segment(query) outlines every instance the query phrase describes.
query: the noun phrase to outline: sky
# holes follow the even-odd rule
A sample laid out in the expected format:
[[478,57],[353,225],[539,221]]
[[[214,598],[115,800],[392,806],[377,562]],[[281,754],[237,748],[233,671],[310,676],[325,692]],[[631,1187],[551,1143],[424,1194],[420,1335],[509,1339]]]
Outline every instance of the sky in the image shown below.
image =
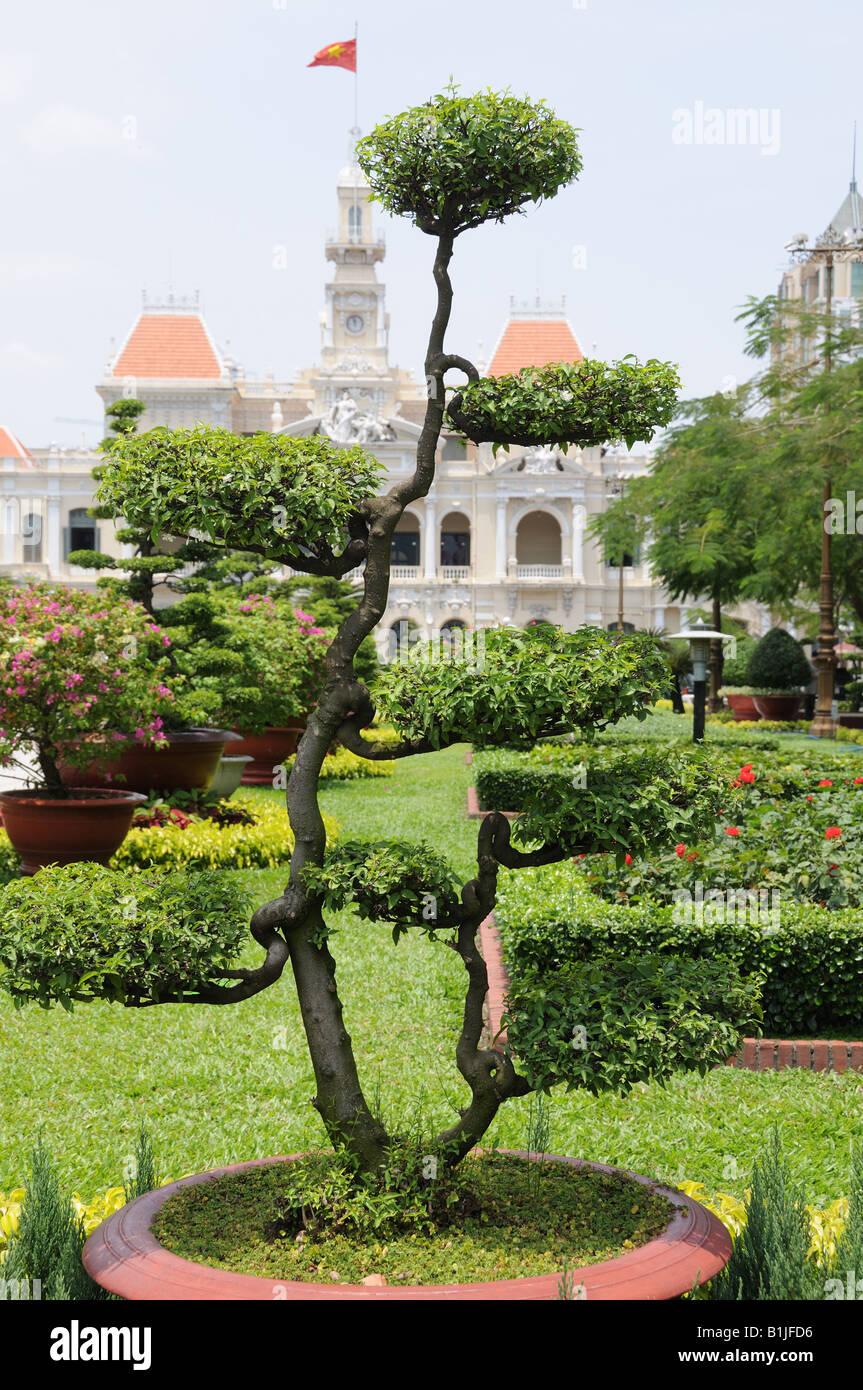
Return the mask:
[[[318,48],[359,31],[359,123],[363,130],[455,82],[466,92],[491,87],[542,98],[579,130],[584,167],[577,181],[546,204],[458,238],[452,270],[456,299],[447,348],[466,357],[492,356],[511,298],[565,299],[582,350],[609,360],[631,353],[678,362],[686,396],[708,394],[753,373],[734,314],[746,297],[775,291],[792,235],[821,233],[843,200],[851,174],[852,122],[863,114],[855,68],[863,36],[863,9],[856,0],[747,0],[436,0],[433,5],[407,0],[147,0],[147,5],[120,0],[43,1],[5,9],[0,58],[0,421],[31,446],[95,444],[104,432],[97,393],[113,339],[120,345],[140,312],[143,289],[153,298],[198,291],[210,332],[254,377],[284,379],[318,359],[327,231],[336,221],[335,180],[346,159],[355,81],[346,70],[306,67]],[[391,321],[391,360],[420,376],[433,299],[433,241],[409,224],[375,213],[388,245],[382,269]]]

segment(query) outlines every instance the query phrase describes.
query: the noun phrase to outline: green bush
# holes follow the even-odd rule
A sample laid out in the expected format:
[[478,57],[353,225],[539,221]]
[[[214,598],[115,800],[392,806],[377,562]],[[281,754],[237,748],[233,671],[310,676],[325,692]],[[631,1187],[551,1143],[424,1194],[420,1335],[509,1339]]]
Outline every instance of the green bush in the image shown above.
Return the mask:
[[452,921],[453,912],[460,900],[458,884],[446,860],[426,844],[391,840],[387,841],[345,841],[328,850],[323,866],[309,864],[304,871],[304,882],[311,891],[322,893],[324,911],[339,911],[353,903],[363,919],[392,922],[394,939],[410,927],[418,925],[429,931]]
[[14,1286],[19,1297],[67,1301],[106,1300],[111,1296],[91,1280],[80,1259],[86,1235],[83,1219],[75,1210],[69,1197],[61,1193],[56,1167],[44,1147],[41,1136],[31,1158],[30,1172],[27,1178],[17,1231],[10,1241],[1,1269],[4,1286]]
[[766,1033],[782,1036],[828,1032],[840,1035],[863,1020],[863,910],[830,911],[783,901],[775,918],[767,895],[755,902],[743,896],[705,902],[700,913],[696,903],[666,903],[644,902],[631,906],[600,901],[589,890],[580,870],[571,863],[523,871],[518,881],[508,874],[501,883],[496,917],[501,930],[506,960],[513,981],[559,970],[571,962],[609,957],[637,959],[648,953],[684,958],[705,966],[718,957],[733,964],[741,976],[759,976],[763,981],[761,999]]
[[795,691],[812,680],[812,670],[800,644],[785,629],[773,628],[761,638],[750,657],[747,669],[747,678],[745,683],[760,690],[782,692]]
[[663,1081],[681,1068],[704,1072],[735,1054],[741,1043],[741,1028],[758,1026],[758,980],[742,980],[733,965],[720,959],[694,961],[658,953],[627,956],[597,953],[588,959],[571,961],[555,970],[519,971],[511,984],[503,1023],[508,1027],[508,1048],[516,1054],[519,1067],[534,1088],[545,1090],[560,1082],[598,1094],[607,1090],[626,1090],[638,1082]]
[[103,997],[116,1002],[154,1001],[221,982],[247,937],[250,902],[236,875],[144,873],[130,876],[91,862],[51,867],[7,885],[0,895],[0,984],[18,1006],[32,1000],[47,1008],[57,1002],[70,1011],[74,1002]]
[[411,740],[426,740],[433,749],[468,740],[478,747],[530,746],[540,737],[611,724],[627,715],[647,718],[647,702],[660,694],[668,679],[667,665],[654,640],[640,634],[621,639],[600,629],[584,627],[572,634],[548,625],[527,632],[512,628],[489,629],[477,635],[475,662],[441,660],[425,645],[416,645],[406,661],[395,661],[383,671],[372,694],[381,716]]
[[748,678],[748,666],[749,660],[756,646],[756,641],[749,637],[739,637],[736,643],[736,653],[734,657],[725,657],[722,670],[722,685],[734,688],[746,685]]
[[779,1134],[776,1128],[769,1150],[754,1166],[751,1190],[745,1202],[747,1221],[736,1240],[729,1263],[710,1284],[709,1297],[716,1301],[791,1300],[811,1300],[822,1296],[824,1278],[806,1259],[811,1237],[809,1218],[802,1189],[793,1181],[787,1162],[782,1155]]

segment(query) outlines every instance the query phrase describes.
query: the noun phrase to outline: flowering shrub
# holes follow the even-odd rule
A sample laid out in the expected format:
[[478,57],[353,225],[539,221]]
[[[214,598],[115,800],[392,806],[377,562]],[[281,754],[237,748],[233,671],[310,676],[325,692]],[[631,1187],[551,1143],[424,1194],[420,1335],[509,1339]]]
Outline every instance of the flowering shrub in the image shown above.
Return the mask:
[[614,901],[652,900],[669,903],[675,890],[692,888],[696,881],[718,888],[779,889],[783,897],[832,909],[863,906],[863,777],[850,776],[847,758],[841,775],[824,778],[801,766],[771,770],[758,764],[748,766],[752,777],[743,777],[744,767],[730,783],[728,804],[723,807],[712,834],[692,839],[673,853],[653,853],[623,867],[609,856],[595,855],[586,858],[583,866],[594,891]]
[[63,758],[79,767],[93,760],[84,736],[102,731],[122,742],[127,730],[141,744],[158,745],[163,742],[159,708],[172,694],[164,682],[165,660],[149,660],[147,652],[164,647],[168,639],[143,608],[131,601],[109,602],[102,596],[37,582],[0,593],[0,762],[7,765],[29,747],[36,747],[45,785],[57,796],[67,795],[57,769],[58,748],[63,745]]

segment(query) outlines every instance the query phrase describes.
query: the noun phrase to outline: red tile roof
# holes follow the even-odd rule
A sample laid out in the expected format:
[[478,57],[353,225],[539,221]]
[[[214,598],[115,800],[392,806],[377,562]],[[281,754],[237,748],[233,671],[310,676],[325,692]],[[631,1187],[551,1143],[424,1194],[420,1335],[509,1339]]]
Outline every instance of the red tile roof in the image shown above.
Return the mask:
[[163,379],[219,379],[223,373],[221,363],[201,317],[193,314],[145,313],[141,315],[113,366],[113,377],[133,377]]
[[30,453],[12,432],[0,426],[0,458],[20,458],[31,464],[36,463]]
[[556,361],[577,362],[583,360],[583,354],[566,318],[554,319],[542,318],[538,319],[512,319],[507,323],[488,370],[488,376],[498,376],[516,372],[526,366],[543,366]]

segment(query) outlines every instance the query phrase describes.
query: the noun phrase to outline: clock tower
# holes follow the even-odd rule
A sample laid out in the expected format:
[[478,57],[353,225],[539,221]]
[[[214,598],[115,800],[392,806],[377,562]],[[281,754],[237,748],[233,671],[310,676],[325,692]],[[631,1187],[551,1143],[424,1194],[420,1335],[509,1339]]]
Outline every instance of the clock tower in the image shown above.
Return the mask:
[[325,286],[325,306],[320,315],[321,343],[320,365],[300,371],[296,383],[298,397],[305,397],[310,414],[323,416],[345,398],[352,398],[364,412],[383,420],[396,413],[398,401],[418,401],[422,394],[409,375],[388,363],[389,316],[385,307],[385,286],[378,281],[376,266],[385,259],[385,236],[374,229],[370,188],[355,158],[355,144],[360,132],[355,127],[351,132],[349,161],[337,177],[337,226],[326,235],[325,256],[332,267],[332,277]]

